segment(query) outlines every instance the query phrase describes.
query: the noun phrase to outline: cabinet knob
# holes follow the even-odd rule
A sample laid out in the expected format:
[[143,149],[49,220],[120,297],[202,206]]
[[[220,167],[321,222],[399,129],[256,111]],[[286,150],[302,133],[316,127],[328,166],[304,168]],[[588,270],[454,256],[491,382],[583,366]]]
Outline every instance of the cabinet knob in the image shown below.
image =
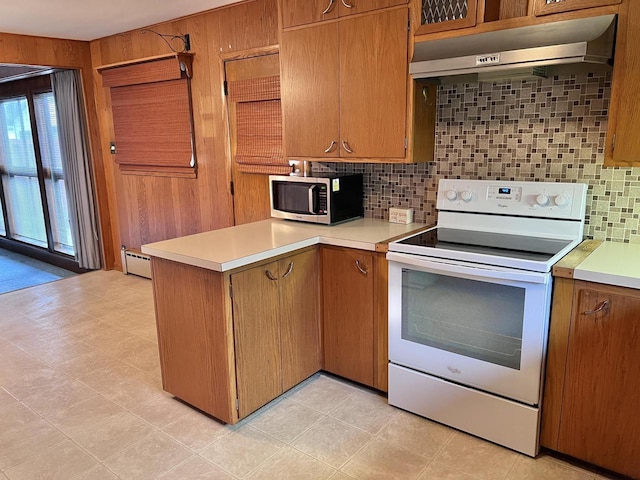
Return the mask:
[[349,145],[346,141],[342,141],[342,146],[345,151],[350,154],[353,153],[354,153],[350,146]]
[[334,0],[330,0],[328,5],[324,11],[323,10],[322,14],[325,15],[331,11],[334,4]]
[[355,260],[355,265],[362,275],[366,276],[368,275],[368,271],[366,268],[366,266],[363,267],[358,259]]

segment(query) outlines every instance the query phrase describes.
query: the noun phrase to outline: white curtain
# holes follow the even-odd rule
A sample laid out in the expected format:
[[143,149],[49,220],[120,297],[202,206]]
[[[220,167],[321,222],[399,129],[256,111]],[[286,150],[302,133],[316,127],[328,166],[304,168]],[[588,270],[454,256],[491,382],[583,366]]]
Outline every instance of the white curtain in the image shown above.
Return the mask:
[[94,191],[88,145],[84,127],[86,122],[80,77],[78,70],[65,70],[51,74],[53,91],[55,98],[62,163],[64,172],[71,226],[77,261],[81,268],[92,269],[100,269],[101,261],[98,223],[95,207]]

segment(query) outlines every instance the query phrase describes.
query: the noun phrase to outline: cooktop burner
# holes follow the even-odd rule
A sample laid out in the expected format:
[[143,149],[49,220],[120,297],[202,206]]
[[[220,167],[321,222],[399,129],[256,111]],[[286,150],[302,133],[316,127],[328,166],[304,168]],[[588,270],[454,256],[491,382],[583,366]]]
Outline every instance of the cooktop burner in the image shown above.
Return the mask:
[[414,236],[399,241],[396,243],[412,246],[473,253],[545,262],[549,260],[568,246],[572,241],[510,234],[504,234],[437,227]]

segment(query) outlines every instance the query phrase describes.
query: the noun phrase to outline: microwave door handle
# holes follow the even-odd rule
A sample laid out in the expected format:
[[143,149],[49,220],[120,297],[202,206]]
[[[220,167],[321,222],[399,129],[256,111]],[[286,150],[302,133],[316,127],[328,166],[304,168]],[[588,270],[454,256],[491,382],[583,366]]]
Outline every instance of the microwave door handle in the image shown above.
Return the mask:
[[310,214],[314,214],[315,212],[313,207],[314,203],[314,195],[315,185],[313,185],[309,187],[308,192],[308,213]]

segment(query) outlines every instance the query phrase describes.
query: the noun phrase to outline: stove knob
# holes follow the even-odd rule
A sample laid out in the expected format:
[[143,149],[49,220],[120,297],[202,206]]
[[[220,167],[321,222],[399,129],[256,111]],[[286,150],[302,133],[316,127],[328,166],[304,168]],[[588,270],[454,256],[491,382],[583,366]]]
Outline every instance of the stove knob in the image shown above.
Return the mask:
[[547,206],[549,203],[549,199],[548,195],[544,194],[539,194],[536,198],[536,204],[540,206]]
[[446,192],[446,196],[448,200],[453,201],[455,201],[458,197],[458,195],[456,191],[454,190],[450,190]]
[[461,194],[461,199],[465,202],[469,202],[472,200],[473,196],[471,191],[463,191]]
[[555,197],[554,201],[555,205],[560,206],[558,207],[563,207],[567,206],[570,202],[570,198],[569,196],[564,194],[560,194]]

